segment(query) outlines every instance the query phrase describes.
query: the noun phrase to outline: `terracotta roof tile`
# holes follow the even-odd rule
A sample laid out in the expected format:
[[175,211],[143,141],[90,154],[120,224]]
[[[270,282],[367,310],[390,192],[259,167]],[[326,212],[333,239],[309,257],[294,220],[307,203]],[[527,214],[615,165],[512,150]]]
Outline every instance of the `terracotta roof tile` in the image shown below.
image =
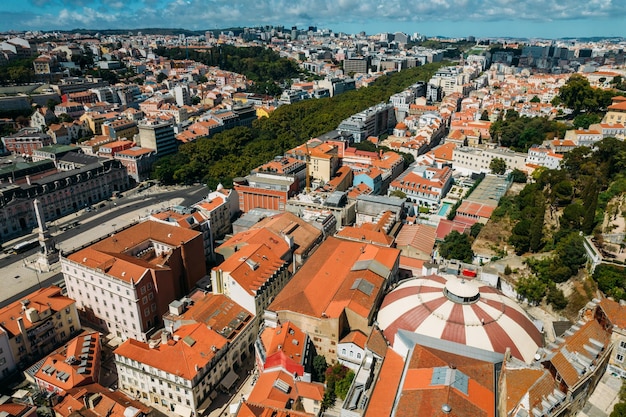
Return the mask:
[[128,339],[117,348],[114,353],[152,367],[181,377],[191,381],[198,373],[196,366],[203,368],[211,362],[215,355],[214,348],[220,351],[227,343],[227,339],[222,336],[215,331],[210,329],[203,323],[182,326],[174,332],[173,337],[169,342],[150,349],[149,344],[132,339]]
[[364,417],[377,417],[389,415],[393,407],[396,394],[398,390],[404,367],[404,361],[402,357],[391,349],[387,349],[384,361],[377,379]]
[[626,307],[615,301],[603,298],[598,305],[598,306],[604,313],[613,325],[614,325],[621,329],[626,329]]
[[[378,294],[387,278],[372,272],[369,268],[387,274],[394,269],[399,257],[399,250],[392,248],[388,248],[329,237],[324,242],[293,277],[268,308],[269,312],[286,310],[321,318],[323,312],[328,317],[336,317],[343,312],[343,308],[348,308],[367,317]],[[369,295],[357,288],[351,289],[358,278],[368,282],[372,289]]]
[[0,309],[0,322],[4,330],[12,336],[20,334],[16,318],[23,317],[23,322],[26,329],[32,328],[32,323],[25,316],[22,306],[21,300],[29,300],[27,308],[33,308],[40,313],[51,309],[52,314],[65,308],[69,307],[75,303],[75,301],[62,295],[60,287],[54,286],[39,289],[25,296],[19,301],[14,302]]

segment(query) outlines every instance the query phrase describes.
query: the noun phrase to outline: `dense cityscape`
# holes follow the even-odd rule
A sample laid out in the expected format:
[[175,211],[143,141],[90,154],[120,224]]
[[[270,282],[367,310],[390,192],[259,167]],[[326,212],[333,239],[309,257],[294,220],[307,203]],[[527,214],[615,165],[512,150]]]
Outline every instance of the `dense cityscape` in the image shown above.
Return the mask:
[[0,416],[119,416],[360,417],[393,416],[551,416],[626,417],[626,268],[626,42],[625,38],[535,39],[503,37],[433,37],[416,32],[344,33],[325,28],[269,25],[199,31],[175,29],[16,31],[0,33],[0,281]]

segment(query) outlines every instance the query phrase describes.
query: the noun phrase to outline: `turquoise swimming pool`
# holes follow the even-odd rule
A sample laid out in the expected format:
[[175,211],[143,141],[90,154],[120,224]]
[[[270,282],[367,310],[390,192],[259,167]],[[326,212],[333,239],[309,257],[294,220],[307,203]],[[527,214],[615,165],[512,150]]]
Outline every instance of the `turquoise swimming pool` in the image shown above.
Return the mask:
[[437,214],[442,217],[446,215],[449,209],[449,207],[453,204],[445,202],[443,202]]

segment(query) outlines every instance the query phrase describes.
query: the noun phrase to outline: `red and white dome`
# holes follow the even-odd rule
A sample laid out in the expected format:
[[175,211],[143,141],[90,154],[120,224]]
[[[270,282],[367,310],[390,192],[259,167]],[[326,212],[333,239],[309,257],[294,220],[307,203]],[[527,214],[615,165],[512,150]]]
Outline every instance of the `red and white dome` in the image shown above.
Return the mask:
[[475,280],[462,280],[453,275],[445,276],[431,275],[405,282],[389,293],[384,299],[378,315],[378,324],[387,339],[393,345],[397,331],[401,329],[490,351],[504,353],[508,347],[512,355],[530,364],[542,342],[542,335],[518,304],[488,285]]

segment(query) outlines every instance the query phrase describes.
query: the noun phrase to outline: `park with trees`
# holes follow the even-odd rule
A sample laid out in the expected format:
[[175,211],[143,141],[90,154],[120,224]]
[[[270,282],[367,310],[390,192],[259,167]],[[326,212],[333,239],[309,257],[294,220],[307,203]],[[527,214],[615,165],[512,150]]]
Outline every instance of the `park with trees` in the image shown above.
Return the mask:
[[248,175],[252,169],[301,144],[312,137],[316,137],[335,129],[342,120],[371,106],[388,100],[391,95],[401,91],[419,80],[428,80],[437,69],[446,63],[436,63],[409,69],[381,76],[369,87],[350,91],[334,97],[302,101],[288,106],[280,106],[267,118],[256,120],[251,128],[239,127],[219,133],[209,138],[201,138],[193,142],[181,145],[177,154],[159,159],[153,166],[153,177],[165,184],[180,184],[201,182],[213,189],[220,183],[227,187],[231,186],[233,177]]

